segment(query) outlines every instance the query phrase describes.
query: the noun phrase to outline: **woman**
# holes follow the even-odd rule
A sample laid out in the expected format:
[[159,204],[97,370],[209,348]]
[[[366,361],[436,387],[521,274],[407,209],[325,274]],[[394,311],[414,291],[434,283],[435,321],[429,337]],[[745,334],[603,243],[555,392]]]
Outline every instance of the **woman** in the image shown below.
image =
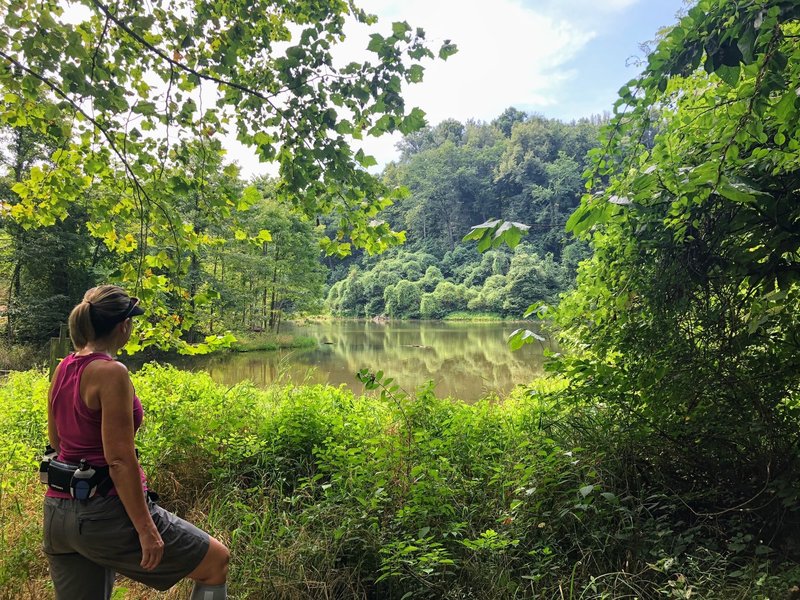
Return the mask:
[[70,335],[76,351],[61,362],[53,378],[48,401],[48,433],[51,446],[58,452],[58,462],[78,465],[82,460],[96,470],[99,477],[108,474],[97,486],[98,493],[86,500],[78,500],[69,492],[54,488],[52,475],[44,506],[44,550],[48,557],[57,600],[98,600],[111,598],[115,572],[160,590],[166,590],[186,576],[195,581],[191,600],[222,600],[227,597],[226,586],[229,552],[225,546],[211,536],[158,506],[148,498],[144,474],[139,466],[133,436],[143,420],[142,406],[135,394],[127,369],[113,358],[129,339],[132,331],[132,318],[144,312],[136,299],[117,286],[103,285],[89,290],[69,316]]

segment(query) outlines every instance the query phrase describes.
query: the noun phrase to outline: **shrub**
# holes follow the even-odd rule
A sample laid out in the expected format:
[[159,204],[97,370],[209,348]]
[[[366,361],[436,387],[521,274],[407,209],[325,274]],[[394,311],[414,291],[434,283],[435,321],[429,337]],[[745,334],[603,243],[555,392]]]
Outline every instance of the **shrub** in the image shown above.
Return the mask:
[[[380,374],[362,376],[377,395],[357,397],[345,389],[322,386],[257,388],[245,383],[228,388],[215,384],[208,375],[148,364],[132,377],[147,414],[137,440],[152,486],[163,493],[165,507],[184,515],[230,545],[233,559],[229,589],[238,598],[494,598],[551,598],[570,588],[573,598],[620,597],[634,589],[638,597],[768,598],[795,574],[751,550],[744,529],[730,530],[721,521],[690,522],[683,506],[675,497],[638,478],[625,436],[599,407],[564,408],[565,383],[551,379],[517,389],[507,400],[485,399],[472,406],[435,397],[429,386],[407,395]],[[46,375],[33,371],[13,374],[0,385],[0,430],[3,536],[0,551],[0,586],[7,597],[47,597],[47,576],[39,545],[40,497],[33,489],[36,457],[45,435]],[[129,583],[137,597],[155,598],[157,594]],[[593,450],[573,447],[578,440],[593,444]]]

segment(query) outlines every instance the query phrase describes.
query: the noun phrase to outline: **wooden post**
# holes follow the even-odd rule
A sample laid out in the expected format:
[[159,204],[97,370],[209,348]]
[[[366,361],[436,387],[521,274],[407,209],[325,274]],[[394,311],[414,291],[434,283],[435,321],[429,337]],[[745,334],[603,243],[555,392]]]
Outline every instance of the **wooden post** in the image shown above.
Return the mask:
[[50,345],[49,368],[49,378],[52,380],[55,370],[60,361],[71,351],[71,341],[67,333],[67,328],[66,324],[61,324],[59,328],[59,334],[58,338],[50,338]]

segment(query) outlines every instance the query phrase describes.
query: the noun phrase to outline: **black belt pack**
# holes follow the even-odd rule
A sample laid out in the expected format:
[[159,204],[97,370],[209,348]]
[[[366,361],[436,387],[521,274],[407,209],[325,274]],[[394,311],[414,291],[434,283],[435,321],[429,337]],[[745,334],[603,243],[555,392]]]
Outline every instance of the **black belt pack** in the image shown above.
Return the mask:
[[59,492],[68,493],[73,497],[80,500],[86,500],[96,495],[106,495],[113,486],[113,482],[110,477],[108,466],[94,467],[83,460],[76,464],[59,461],[50,454],[46,453],[40,465],[40,479],[52,489]]

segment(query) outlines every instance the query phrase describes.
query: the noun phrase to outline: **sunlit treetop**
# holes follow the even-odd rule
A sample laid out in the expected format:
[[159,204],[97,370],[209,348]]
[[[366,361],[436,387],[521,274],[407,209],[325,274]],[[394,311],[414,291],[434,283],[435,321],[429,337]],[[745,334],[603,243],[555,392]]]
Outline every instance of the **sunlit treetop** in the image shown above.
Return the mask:
[[701,0],[666,34],[651,54],[642,75],[622,87],[614,107],[615,115],[606,130],[604,146],[593,151],[594,164],[587,174],[587,196],[567,227],[577,234],[589,232],[593,224],[626,211],[626,206],[673,200],[681,204],[717,195],[732,202],[752,203],[764,198],[770,178],[793,173],[798,169],[800,106],[800,5],[792,1],[764,0]]

